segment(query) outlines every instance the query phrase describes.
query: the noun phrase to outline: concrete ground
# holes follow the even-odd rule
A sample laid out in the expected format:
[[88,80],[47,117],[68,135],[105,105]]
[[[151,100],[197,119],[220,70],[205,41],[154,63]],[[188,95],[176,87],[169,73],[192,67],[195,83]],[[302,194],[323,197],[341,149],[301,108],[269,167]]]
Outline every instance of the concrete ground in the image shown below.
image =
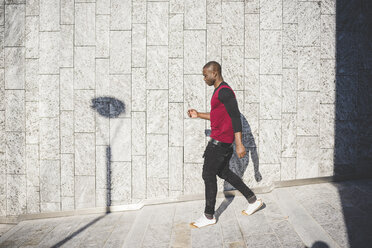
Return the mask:
[[217,200],[216,208],[219,216],[218,224],[200,229],[193,229],[189,227],[189,223],[199,217],[203,212],[204,201],[195,201],[147,206],[138,211],[118,212],[105,215],[89,215],[26,221],[13,226],[9,225],[0,225],[0,247],[152,247],[263,247],[267,248],[274,247],[371,247],[372,241],[372,180],[361,180],[338,183],[326,183],[275,189],[270,193],[257,195],[266,203],[261,209],[252,216],[247,216],[240,214],[246,205],[245,199],[240,196],[233,198]]

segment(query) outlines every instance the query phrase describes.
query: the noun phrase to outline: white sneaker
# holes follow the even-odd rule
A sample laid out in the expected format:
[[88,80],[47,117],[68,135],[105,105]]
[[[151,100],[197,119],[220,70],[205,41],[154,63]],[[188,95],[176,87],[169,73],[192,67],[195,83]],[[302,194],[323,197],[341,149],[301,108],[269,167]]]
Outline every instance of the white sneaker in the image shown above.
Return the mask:
[[249,203],[247,209],[246,209],[241,212],[245,215],[251,215],[262,207],[263,203],[264,202],[260,199],[257,199],[254,203],[250,204]]
[[192,222],[191,221],[190,226],[194,228],[199,228],[215,224],[216,223],[216,219],[214,215],[213,214],[213,219],[209,219],[203,214],[201,217],[194,222]]

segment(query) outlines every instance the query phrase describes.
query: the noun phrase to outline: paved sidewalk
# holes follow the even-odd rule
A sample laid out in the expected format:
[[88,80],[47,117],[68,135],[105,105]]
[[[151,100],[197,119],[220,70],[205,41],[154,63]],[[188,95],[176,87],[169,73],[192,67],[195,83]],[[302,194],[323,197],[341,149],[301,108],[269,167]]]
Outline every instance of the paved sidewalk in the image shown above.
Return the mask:
[[327,183],[276,189],[270,193],[258,195],[264,200],[265,204],[262,209],[251,216],[247,216],[240,214],[246,205],[245,199],[240,196],[228,199],[218,199],[216,208],[220,214],[218,224],[200,229],[193,229],[189,227],[189,223],[200,216],[203,210],[204,201],[194,201],[178,203],[147,206],[140,210],[136,211],[113,213],[105,215],[89,215],[28,221],[24,221],[14,226],[0,225],[0,247],[152,247],[250,247],[292,247],[369,247],[372,242],[372,180],[361,180],[338,183]]

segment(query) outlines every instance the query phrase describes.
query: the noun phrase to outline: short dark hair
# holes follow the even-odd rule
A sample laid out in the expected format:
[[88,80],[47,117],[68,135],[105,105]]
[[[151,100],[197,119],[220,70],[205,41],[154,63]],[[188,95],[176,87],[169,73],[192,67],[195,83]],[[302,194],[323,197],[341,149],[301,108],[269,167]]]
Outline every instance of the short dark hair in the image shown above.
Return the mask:
[[221,75],[221,66],[218,62],[214,61],[210,61],[204,65],[203,69],[210,68],[212,68],[213,71],[217,71],[218,74]]

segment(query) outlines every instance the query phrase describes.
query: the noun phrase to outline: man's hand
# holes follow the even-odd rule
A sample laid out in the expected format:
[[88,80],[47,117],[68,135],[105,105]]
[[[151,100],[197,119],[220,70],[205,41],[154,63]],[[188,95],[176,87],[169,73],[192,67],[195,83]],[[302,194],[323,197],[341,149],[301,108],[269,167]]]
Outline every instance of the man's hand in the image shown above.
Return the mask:
[[188,112],[188,116],[191,118],[198,118],[198,112],[194,109],[189,109]]
[[244,146],[241,142],[239,145],[236,145],[236,152],[239,158],[243,158],[246,154],[246,151]]

